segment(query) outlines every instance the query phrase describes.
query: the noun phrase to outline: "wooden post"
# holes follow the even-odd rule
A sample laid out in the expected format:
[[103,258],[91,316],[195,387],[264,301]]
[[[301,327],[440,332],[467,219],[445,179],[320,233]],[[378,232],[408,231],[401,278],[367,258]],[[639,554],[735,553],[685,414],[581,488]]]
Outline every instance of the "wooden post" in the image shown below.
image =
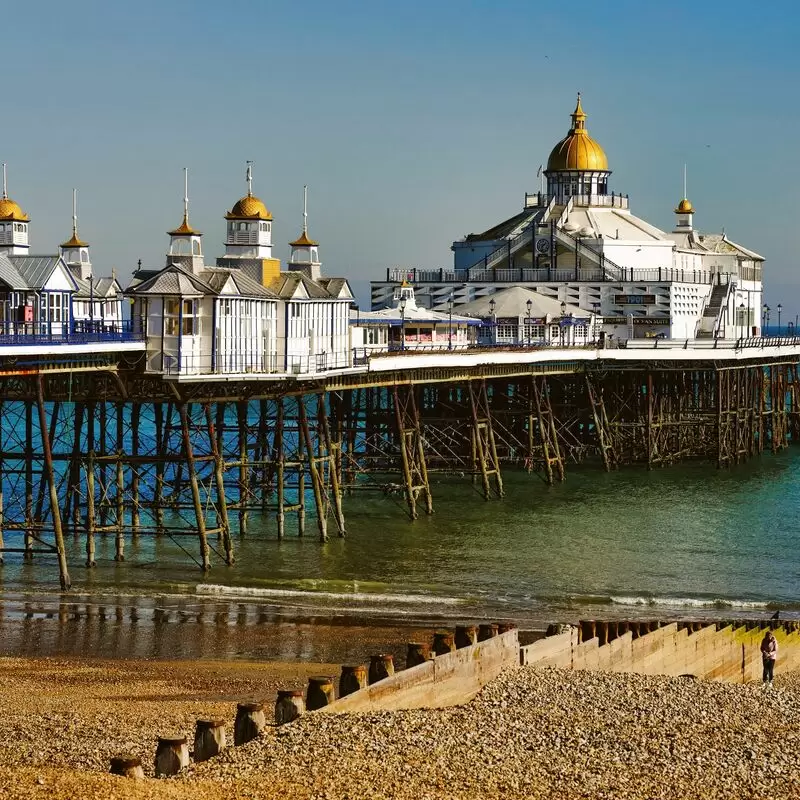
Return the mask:
[[432,659],[430,647],[427,643],[410,642],[407,643],[406,666],[407,669],[418,665]]
[[186,403],[182,401],[179,405],[184,457],[187,463],[194,507],[197,524],[202,564],[202,569],[206,571],[210,570],[210,551],[207,540],[205,515],[202,504],[197,476],[189,426],[189,416]]
[[306,697],[306,708],[310,711],[316,710],[331,704],[334,700],[334,687],[331,677],[310,677],[308,680],[308,685]]
[[485,641],[498,635],[498,625],[494,623],[483,623],[479,625],[478,634],[478,641]]
[[190,764],[187,737],[183,736],[173,736],[171,737],[159,737],[155,757],[155,777],[170,776],[176,774]]
[[476,625],[457,625],[455,629],[455,644],[456,648],[461,648],[470,646],[476,644],[478,640],[477,638],[478,630]]
[[456,648],[453,633],[446,631],[439,631],[434,633],[433,648],[435,655],[440,656],[453,652]]
[[234,744],[238,746],[254,739],[257,738],[260,732],[265,727],[266,721],[263,703],[239,703],[237,706],[237,713],[234,728]]
[[34,524],[33,511],[33,403],[25,402],[25,511],[24,560],[31,561],[33,557],[33,528]]
[[116,427],[116,525],[115,550],[115,561],[124,562],[124,534],[125,530],[124,507],[124,500],[125,486],[123,461],[124,451],[124,439],[123,422],[124,406],[121,402],[117,404]]
[[129,755],[119,755],[121,756],[112,757],[110,761],[110,773],[116,775],[137,779],[144,779],[144,773],[140,757]]
[[288,723],[292,721],[301,715],[306,712],[306,706],[302,690],[278,690],[275,708],[275,722],[278,726]]
[[241,535],[246,535],[249,521],[248,506],[250,499],[250,487],[248,437],[248,401],[241,400],[237,402],[237,428],[239,455],[239,529]]
[[370,656],[369,675],[369,685],[373,684],[393,675],[395,671],[392,654],[378,654]]
[[194,745],[194,762],[202,762],[218,755],[226,746],[226,733],[224,719],[201,719],[196,721]]
[[60,583],[62,591],[69,590],[71,583],[67,566],[58,494],[54,471],[50,439],[47,424],[44,400],[44,376],[39,374],[37,382],[37,402],[39,414],[41,443],[44,459],[45,470],[49,487],[50,501],[56,547],[59,564]]
[[368,686],[367,677],[367,670],[365,666],[361,665],[346,665],[341,667],[341,672],[339,684],[339,697],[344,697]]
[[133,457],[133,462],[130,468],[131,519],[131,529],[135,537],[140,527],[140,521],[139,466],[137,458],[139,453],[139,433],[141,410],[141,404],[137,402],[133,402],[131,409],[131,454]]

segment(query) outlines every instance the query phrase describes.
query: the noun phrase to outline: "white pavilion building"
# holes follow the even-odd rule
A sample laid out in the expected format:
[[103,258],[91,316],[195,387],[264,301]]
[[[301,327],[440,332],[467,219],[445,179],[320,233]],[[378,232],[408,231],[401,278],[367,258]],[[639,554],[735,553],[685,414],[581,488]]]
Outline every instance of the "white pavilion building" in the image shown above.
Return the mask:
[[347,317],[353,296],[345,279],[322,276],[317,244],[308,238],[305,221],[302,237],[314,246],[294,242],[287,270],[281,270],[280,261],[272,256],[272,215],[262,201],[252,193],[252,172],[249,164],[247,172],[248,191],[226,215],[225,255],[217,259],[216,266],[205,266],[201,233],[189,225],[188,184],[184,196],[184,214],[182,224],[168,233],[170,240],[164,269],[138,269],[126,293],[133,299],[133,322],[147,334],[147,371],[191,378],[211,374],[269,375],[282,376],[314,373],[353,366]]
[[685,195],[677,205],[673,229],[667,232],[632,214],[628,197],[610,190],[610,170],[605,151],[588,133],[580,94],[567,135],[552,148],[545,171],[547,191],[526,195],[520,212],[480,233],[470,235],[453,243],[454,265],[452,269],[389,268],[385,281],[372,282],[372,308],[386,305],[398,284],[406,280],[414,286],[418,303],[438,308],[453,294],[460,305],[513,285],[526,287],[564,304],[590,310],[602,318],[603,330],[622,339],[655,336],[675,338],[733,338],[760,334],[763,257],[723,235],[704,233],[694,228],[694,208]]

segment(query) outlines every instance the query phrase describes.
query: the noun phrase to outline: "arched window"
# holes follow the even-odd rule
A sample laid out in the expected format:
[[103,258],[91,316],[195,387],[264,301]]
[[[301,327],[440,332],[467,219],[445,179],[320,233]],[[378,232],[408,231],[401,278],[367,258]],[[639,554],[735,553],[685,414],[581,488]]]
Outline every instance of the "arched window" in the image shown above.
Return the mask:
[[88,252],[85,250],[81,250],[80,255],[80,261],[83,263],[88,263],[89,259],[88,256]]
[[193,255],[199,255],[201,254],[200,247],[200,243],[199,241],[195,239],[192,243],[192,249]]

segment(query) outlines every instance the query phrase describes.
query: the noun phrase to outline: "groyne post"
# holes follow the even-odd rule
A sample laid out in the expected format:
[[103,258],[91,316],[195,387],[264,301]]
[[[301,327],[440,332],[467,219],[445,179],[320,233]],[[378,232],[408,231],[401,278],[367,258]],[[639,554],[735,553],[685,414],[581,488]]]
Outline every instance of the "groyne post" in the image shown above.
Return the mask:
[[156,777],[175,775],[190,764],[187,737],[183,736],[171,736],[169,737],[159,737],[155,757],[155,773]]
[[306,711],[306,706],[302,690],[278,690],[275,708],[275,721],[276,725],[282,725],[292,721],[301,715]]
[[121,755],[110,758],[110,773],[115,775],[137,779],[144,779],[144,773],[140,757],[129,755]]
[[255,702],[239,703],[237,706],[237,713],[234,725],[234,744],[238,746],[258,737],[260,731],[266,726],[266,717],[263,703]]
[[224,720],[220,719],[201,719],[196,722],[194,745],[194,762],[201,762],[218,755],[226,746],[226,732]]

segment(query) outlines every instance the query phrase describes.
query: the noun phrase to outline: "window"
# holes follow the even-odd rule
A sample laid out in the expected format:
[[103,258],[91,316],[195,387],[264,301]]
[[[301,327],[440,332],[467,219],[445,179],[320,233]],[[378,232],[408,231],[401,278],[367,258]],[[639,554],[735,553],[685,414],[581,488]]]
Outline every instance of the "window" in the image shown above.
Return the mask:
[[527,341],[540,341],[545,339],[545,325],[524,325],[524,334]]
[[559,339],[560,333],[560,329],[559,325],[550,325],[550,336],[551,340],[555,340]]
[[515,338],[517,327],[510,325],[498,325],[496,328],[497,333],[495,337],[499,340],[511,340]]
[[45,302],[46,310],[47,320],[51,322],[61,322],[67,319],[65,297],[62,293],[53,293],[47,293]]

